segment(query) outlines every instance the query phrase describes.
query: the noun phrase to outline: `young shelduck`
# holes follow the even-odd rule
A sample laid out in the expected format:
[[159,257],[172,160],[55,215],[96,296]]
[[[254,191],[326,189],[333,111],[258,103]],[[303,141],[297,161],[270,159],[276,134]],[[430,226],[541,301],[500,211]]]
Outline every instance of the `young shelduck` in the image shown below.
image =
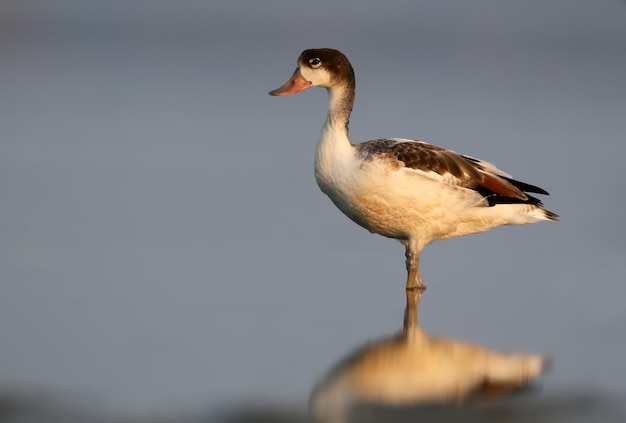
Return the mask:
[[396,138],[379,139],[354,145],[348,140],[348,127],[355,96],[355,78],[353,69],[346,56],[337,50],[324,48],[305,50],[298,59],[298,67],[290,79],[281,87],[268,93],[274,96],[288,96],[313,87],[327,88],[329,96],[328,116],[322,130],[315,157],[315,174],[318,185],[337,207],[352,220],[371,232],[399,240],[406,248],[407,289],[425,289],[418,268],[419,256],[424,247],[433,241],[483,232],[499,226],[529,224],[544,220],[557,221],[558,215],[542,208],[542,201],[526,193],[548,194],[544,189],[513,179],[490,163],[435,146],[422,141]]

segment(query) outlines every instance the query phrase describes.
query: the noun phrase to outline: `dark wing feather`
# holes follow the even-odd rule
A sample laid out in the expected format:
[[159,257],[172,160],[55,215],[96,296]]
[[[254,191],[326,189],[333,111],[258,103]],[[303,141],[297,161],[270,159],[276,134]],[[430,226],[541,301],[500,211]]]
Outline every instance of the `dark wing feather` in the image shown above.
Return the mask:
[[[497,175],[501,178],[504,179],[513,185],[520,190],[524,192],[538,193],[545,195],[550,195],[547,191],[539,187],[530,184],[515,180],[506,175]],[[483,167],[481,161],[475,158],[468,156],[463,155],[463,158],[471,162],[475,166],[484,171],[489,171]]]
[[356,145],[358,153],[365,161],[381,158],[395,159],[406,167],[424,172],[424,175],[435,174],[434,178],[449,184],[461,186],[475,190],[487,199],[490,206],[497,204],[510,203],[526,203],[541,206],[541,201],[535,197],[529,196],[525,192],[538,193],[548,195],[546,191],[541,188],[513,179],[496,169],[491,165],[474,158],[460,155],[452,151],[420,141],[397,139],[379,139]]
[[446,179],[451,184],[473,188],[483,179],[476,167],[459,155],[451,151],[420,141],[388,139],[380,139],[357,145],[358,152],[364,160],[370,160],[376,157],[382,157],[391,158],[399,161],[406,167],[428,173],[432,172]]
[[539,187],[519,181],[507,177],[503,177],[503,179],[505,179],[512,184],[522,191],[527,192],[536,193],[545,195],[549,195],[549,193],[545,190]]

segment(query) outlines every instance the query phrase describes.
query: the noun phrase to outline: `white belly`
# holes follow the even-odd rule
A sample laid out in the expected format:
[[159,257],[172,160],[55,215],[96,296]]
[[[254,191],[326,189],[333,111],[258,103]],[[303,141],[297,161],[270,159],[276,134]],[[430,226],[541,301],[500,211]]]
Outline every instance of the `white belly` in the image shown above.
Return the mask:
[[433,240],[453,237],[487,230],[475,211],[483,205],[484,201],[478,193],[461,187],[450,186],[415,173],[410,170],[387,163],[363,162],[353,157],[348,160],[336,160],[332,163],[316,163],[316,179],[322,191],[327,194],[336,206],[353,221],[371,232],[397,239],[419,238],[427,244]]

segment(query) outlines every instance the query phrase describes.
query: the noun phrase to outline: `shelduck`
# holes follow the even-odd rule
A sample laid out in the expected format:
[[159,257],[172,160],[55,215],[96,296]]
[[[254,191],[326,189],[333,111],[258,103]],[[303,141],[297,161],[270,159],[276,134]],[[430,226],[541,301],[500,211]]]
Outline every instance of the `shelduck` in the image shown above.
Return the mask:
[[329,95],[328,113],[315,154],[315,177],[320,188],[344,214],[356,223],[373,233],[399,240],[405,247],[407,274],[406,289],[425,290],[418,268],[420,254],[424,247],[434,241],[483,232],[504,225],[519,225],[545,221],[558,221],[558,215],[542,208],[541,200],[527,193],[548,194],[544,189],[516,180],[490,163],[454,152],[422,141],[398,138],[377,139],[359,144],[352,144],[348,137],[349,120],[355,100],[355,78],[353,68],[345,55],[333,48],[307,49],[298,57],[297,68],[286,84],[268,93],[273,96],[288,96],[313,87],[325,87]]

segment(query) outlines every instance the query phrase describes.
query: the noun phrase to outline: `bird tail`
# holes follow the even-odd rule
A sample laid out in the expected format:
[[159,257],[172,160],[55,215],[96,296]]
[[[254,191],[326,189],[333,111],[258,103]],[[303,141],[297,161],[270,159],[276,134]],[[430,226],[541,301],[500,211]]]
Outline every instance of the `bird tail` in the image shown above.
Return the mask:
[[559,216],[555,213],[538,206],[531,206],[528,212],[528,216],[534,219],[539,220],[554,221],[558,221]]
[[498,204],[492,207],[486,207],[481,210],[481,212],[490,214],[492,219],[502,222],[501,224],[510,225],[521,225],[535,223],[541,221],[558,221],[560,216],[535,204],[519,203],[513,203],[511,204]]

